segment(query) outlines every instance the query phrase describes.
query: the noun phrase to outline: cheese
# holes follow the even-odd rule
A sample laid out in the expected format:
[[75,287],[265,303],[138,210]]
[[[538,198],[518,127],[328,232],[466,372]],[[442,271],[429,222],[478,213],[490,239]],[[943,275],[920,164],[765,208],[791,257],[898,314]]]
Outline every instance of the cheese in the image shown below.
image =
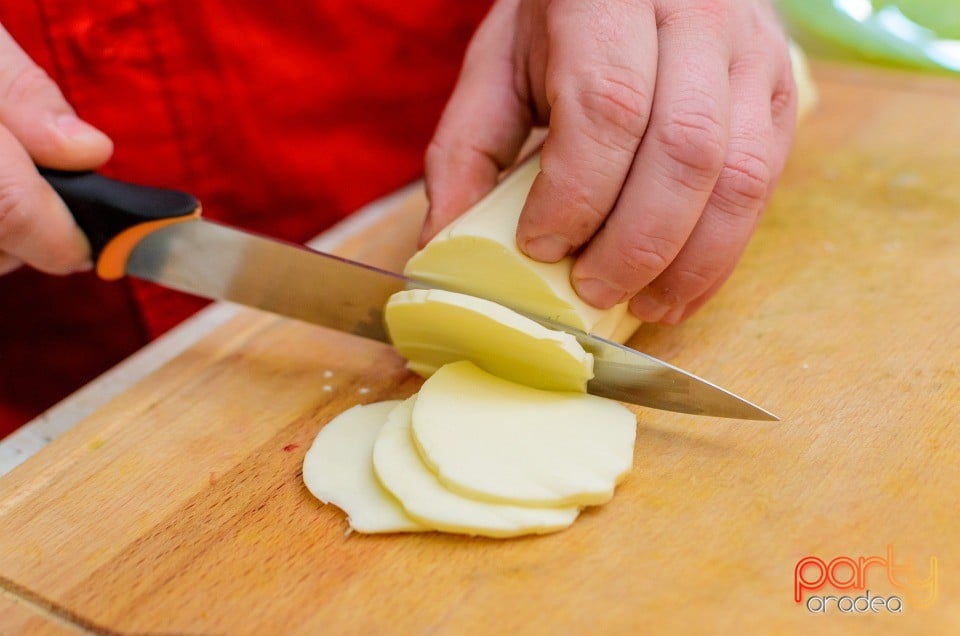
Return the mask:
[[408,359],[408,368],[427,378],[445,364],[462,360],[469,360],[494,375],[541,389],[585,392],[587,380],[593,377],[591,354],[587,353],[572,335],[547,328],[524,316],[491,301],[443,290],[417,290],[398,292],[390,298],[385,311],[385,320],[391,340],[399,353]]
[[446,488],[474,499],[533,506],[586,505],[603,504],[612,498],[615,486],[632,467],[636,427],[635,414],[617,402],[582,393],[544,391],[503,380],[464,360],[443,367],[424,383],[413,407],[412,422],[413,438],[424,461]]
[[795,42],[789,41],[789,52],[794,79],[797,90],[797,104],[796,117],[798,123],[806,119],[815,106],[818,100],[818,93],[810,71],[806,55]]
[[627,310],[626,302],[605,310],[593,307],[578,297],[569,280],[574,258],[568,257],[554,263],[542,263],[529,258],[519,250],[515,237],[520,214],[533,181],[539,171],[539,155],[523,163],[482,200],[446,227],[408,261],[405,270],[407,276],[434,284],[439,287],[483,297],[528,314],[544,317],[604,337],[624,342],[640,324]]
[[543,507],[535,508],[480,501],[461,496],[446,489],[423,463],[411,437],[411,418],[417,397],[413,396],[392,410],[374,446],[373,457],[374,468],[380,481],[402,504],[408,515],[425,525],[448,532],[501,538],[534,533],[539,534],[553,532],[568,527],[580,513],[577,507]]
[[399,399],[366,405],[354,406],[333,419],[321,429],[304,458],[303,477],[305,485],[312,494],[324,503],[332,503],[346,512],[351,529],[371,533],[420,531],[427,529],[409,517],[394,497],[380,485],[373,472],[372,455],[374,443],[390,411],[400,404]]

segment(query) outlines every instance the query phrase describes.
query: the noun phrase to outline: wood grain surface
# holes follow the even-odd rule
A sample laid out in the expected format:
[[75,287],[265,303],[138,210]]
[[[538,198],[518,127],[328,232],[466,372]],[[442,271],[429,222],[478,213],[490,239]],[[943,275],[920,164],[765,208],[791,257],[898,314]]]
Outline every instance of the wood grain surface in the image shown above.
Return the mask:
[[[351,404],[408,396],[420,385],[389,347],[247,310],[0,480],[0,621],[3,633],[63,632],[384,634],[891,633],[942,634],[960,630],[960,82],[834,67],[816,68],[822,102],[802,128],[780,187],[739,269],[713,302],[682,327],[643,327],[631,344],[726,386],[780,415],[775,424],[699,418],[639,408],[635,468],[609,505],[588,511],[567,531],[545,537],[498,541],[437,534],[369,537],[349,533],[342,512],[317,503],[301,484],[301,459],[319,428]],[[924,577],[936,559],[938,597],[926,609],[875,566],[865,578],[872,596],[907,596],[903,613],[815,614],[794,601],[794,570],[800,558],[885,557],[892,545],[900,582],[910,579],[905,564]],[[411,252],[424,202],[419,197],[400,207],[376,228],[342,246],[341,254],[395,268]],[[857,596],[862,592],[829,587],[808,594]]]

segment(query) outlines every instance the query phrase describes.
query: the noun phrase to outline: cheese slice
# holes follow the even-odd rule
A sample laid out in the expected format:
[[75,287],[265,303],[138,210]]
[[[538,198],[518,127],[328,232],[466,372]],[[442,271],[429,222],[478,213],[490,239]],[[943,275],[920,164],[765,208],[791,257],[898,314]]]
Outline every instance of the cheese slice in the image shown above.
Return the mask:
[[628,312],[626,302],[605,310],[591,306],[577,296],[569,280],[574,258],[568,257],[554,263],[543,263],[529,258],[518,249],[515,236],[520,215],[528,193],[539,170],[539,154],[518,167],[484,198],[464,214],[446,227],[408,261],[405,270],[407,276],[435,284],[440,287],[487,298],[525,313],[543,317],[623,343],[636,329],[640,322]]
[[380,485],[373,471],[372,454],[375,441],[390,412],[399,404],[399,399],[366,405],[354,406],[336,417],[321,429],[304,458],[303,479],[309,491],[322,502],[334,504],[347,514],[350,527],[360,532],[375,533],[420,531],[428,529],[410,518],[396,499]]
[[466,360],[444,366],[423,384],[412,413],[412,434],[423,460],[445,487],[462,495],[494,502],[542,506],[602,504],[612,499],[615,485],[632,468],[637,419],[629,409],[614,401],[582,393],[542,391],[491,375]]
[[408,359],[407,367],[424,377],[428,377],[445,364],[467,359],[490,373],[513,381],[548,390],[585,392],[587,380],[593,377],[592,355],[586,352],[571,334],[549,329],[530,319],[492,301],[443,290],[418,290],[399,291],[389,299],[385,312],[385,321],[392,341],[399,353]]
[[[568,527],[580,513],[577,507],[534,508],[478,501],[461,496],[446,489],[422,462],[411,436],[411,416],[418,396],[414,396],[392,409],[374,447],[373,456],[374,468],[380,481],[402,504],[407,513],[422,524],[448,532],[499,538],[553,532]],[[451,416],[460,416],[458,411]]]

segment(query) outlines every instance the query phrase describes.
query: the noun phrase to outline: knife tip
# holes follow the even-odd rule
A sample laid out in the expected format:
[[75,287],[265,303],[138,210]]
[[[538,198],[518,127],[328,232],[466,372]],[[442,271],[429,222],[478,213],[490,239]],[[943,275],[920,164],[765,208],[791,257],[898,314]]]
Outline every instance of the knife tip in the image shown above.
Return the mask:
[[750,419],[761,421],[765,421],[778,422],[782,420],[779,417],[768,411],[758,406],[751,404],[754,409]]
[[728,392],[726,393],[737,400],[732,404],[727,402],[724,417],[756,421],[762,421],[779,422],[780,418],[776,415],[752,402]]

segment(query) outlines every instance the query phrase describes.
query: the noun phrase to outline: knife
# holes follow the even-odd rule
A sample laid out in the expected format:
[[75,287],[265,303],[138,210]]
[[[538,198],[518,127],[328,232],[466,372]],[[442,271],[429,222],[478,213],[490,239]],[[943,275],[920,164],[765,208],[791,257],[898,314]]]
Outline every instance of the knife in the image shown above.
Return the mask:
[[[40,172],[62,198],[90,243],[97,274],[107,281],[129,275],[205,298],[234,302],[378,341],[390,343],[382,316],[390,295],[403,289],[435,287],[394,273],[201,218],[199,201],[188,193],[115,180],[93,172],[69,172],[39,168]],[[778,420],[773,414],[712,383],[641,352],[540,317],[529,316],[545,326],[573,334],[583,347],[594,356],[594,377],[586,387],[591,394],[664,410],[741,419]]]

